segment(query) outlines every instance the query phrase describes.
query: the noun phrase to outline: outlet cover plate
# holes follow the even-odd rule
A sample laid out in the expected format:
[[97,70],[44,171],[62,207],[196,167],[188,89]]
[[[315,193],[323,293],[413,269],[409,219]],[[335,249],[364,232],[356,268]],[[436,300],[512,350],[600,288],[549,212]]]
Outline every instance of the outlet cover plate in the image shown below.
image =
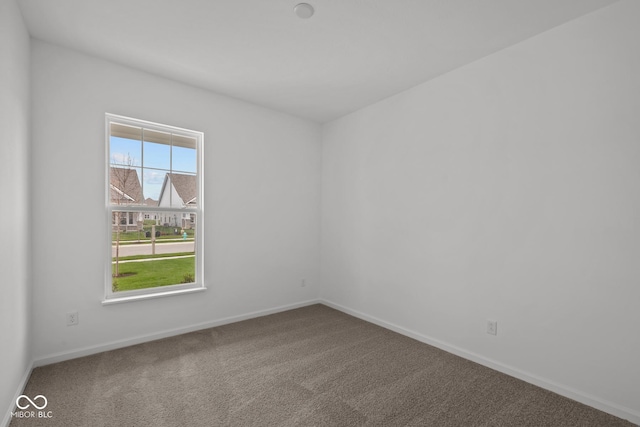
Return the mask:
[[73,326],[78,324],[79,323],[78,312],[76,311],[72,312],[68,312],[67,315],[67,326]]
[[497,321],[495,320],[487,320],[487,333],[493,335],[497,335]]

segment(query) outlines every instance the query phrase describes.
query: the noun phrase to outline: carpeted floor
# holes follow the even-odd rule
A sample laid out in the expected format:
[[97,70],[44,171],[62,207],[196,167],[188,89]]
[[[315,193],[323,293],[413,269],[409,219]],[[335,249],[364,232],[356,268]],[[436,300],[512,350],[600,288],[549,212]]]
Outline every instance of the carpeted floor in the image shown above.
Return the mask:
[[155,426],[399,426],[632,426],[628,422],[419,342],[347,315],[321,304],[90,356],[34,369],[24,394],[33,397],[39,394],[46,396],[52,419],[13,419],[11,426]]

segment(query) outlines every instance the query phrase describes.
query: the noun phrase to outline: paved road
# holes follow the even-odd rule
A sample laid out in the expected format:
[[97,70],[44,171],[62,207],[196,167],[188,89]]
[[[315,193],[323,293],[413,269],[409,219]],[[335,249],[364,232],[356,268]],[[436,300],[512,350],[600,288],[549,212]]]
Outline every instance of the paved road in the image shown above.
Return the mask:
[[[194,241],[188,241],[186,242],[156,243],[155,254],[162,254],[194,251]],[[131,244],[129,245],[120,245],[120,257],[138,255],[152,255],[152,244]],[[112,245],[112,256],[115,256],[116,248]]]

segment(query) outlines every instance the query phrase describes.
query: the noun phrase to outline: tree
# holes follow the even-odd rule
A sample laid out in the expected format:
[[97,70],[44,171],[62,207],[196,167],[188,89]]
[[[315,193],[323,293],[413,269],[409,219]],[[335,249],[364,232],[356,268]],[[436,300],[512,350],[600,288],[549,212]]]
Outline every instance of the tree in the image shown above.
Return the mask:
[[[113,163],[110,167],[110,192],[111,204],[120,205],[142,204],[142,200],[136,200],[142,197],[137,171],[133,168],[134,160],[128,153],[126,157],[122,163]],[[116,225],[116,245],[115,268],[115,277],[119,277],[119,263],[120,233],[123,220],[126,226],[128,212],[116,211],[113,215]]]

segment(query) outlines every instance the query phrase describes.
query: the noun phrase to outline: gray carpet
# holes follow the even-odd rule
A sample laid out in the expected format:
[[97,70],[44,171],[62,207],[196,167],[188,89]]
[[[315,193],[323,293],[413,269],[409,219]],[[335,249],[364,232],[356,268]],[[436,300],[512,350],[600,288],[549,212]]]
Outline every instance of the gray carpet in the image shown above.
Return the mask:
[[33,371],[25,391],[27,396],[44,395],[49,399],[46,410],[52,412],[52,419],[13,419],[10,427],[29,426],[358,426],[631,426],[628,422],[432,347],[321,305],[315,305],[281,313],[112,351],[38,368]]

